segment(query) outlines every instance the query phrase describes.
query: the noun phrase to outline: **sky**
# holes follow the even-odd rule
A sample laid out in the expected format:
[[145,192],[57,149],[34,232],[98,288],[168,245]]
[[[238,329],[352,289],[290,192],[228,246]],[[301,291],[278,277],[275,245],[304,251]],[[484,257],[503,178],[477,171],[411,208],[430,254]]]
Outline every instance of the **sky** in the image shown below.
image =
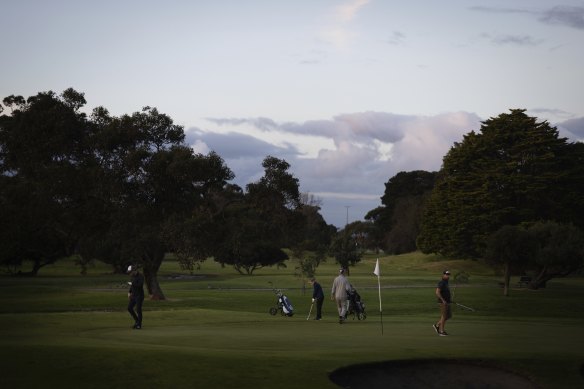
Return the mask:
[[233,182],[243,187],[263,176],[262,160],[269,154],[287,161],[302,190],[320,200],[324,220],[341,228],[348,222],[362,220],[368,211],[380,206],[387,181],[400,171],[439,171],[444,154],[466,133],[479,130],[482,121],[517,108],[526,109],[528,114],[551,123],[570,141],[584,141],[584,0],[448,0],[444,1],[336,0],[170,0],[164,1],[0,0],[0,24],[4,33],[0,46],[0,96],[19,95],[26,97],[50,90],[59,93],[70,87],[85,94],[88,113],[102,105],[113,115],[131,114],[147,106],[156,107],[185,129],[187,141],[197,153],[217,152],[236,175]]

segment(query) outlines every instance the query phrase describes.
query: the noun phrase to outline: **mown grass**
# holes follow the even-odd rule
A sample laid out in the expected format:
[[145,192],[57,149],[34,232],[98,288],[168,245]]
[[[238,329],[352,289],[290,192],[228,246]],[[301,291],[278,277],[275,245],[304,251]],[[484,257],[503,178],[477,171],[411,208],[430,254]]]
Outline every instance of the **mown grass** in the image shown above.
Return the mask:
[[[310,290],[294,272],[294,260],[284,269],[260,269],[252,276],[244,276],[208,261],[189,278],[170,257],[161,267],[160,280],[168,301],[146,301],[144,305],[144,330],[130,330],[131,321],[126,311],[126,276],[112,274],[107,266],[98,263],[83,277],[71,261],[65,261],[43,270],[37,278],[0,277],[0,388],[58,387],[63,388],[120,388],[129,386],[147,388],[262,388],[335,387],[328,379],[328,373],[341,366],[372,361],[437,358],[478,359],[491,361],[527,375],[542,387],[557,388],[583,387],[584,383],[579,370],[584,361],[584,337],[580,334],[584,320],[584,279],[578,278],[553,280],[545,290],[532,291],[514,287],[510,297],[503,297],[499,284],[500,278],[480,262],[455,261],[414,253],[381,258],[384,335],[381,331],[376,277],[372,274],[376,256],[369,256],[351,270],[350,279],[367,305],[368,318],[364,321],[351,320],[345,325],[338,325],[333,303],[325,300],[323,321],[306,321],[310,303]],[[444,267],[455,273],[464,271],[470,274],[469,284],[456,285],[455,300],[475,308],[476,312],[456,311],[447,328],[452,335],[446,338],[437,337],[431,327],[438,314],[434,296],[434,288]],[[285,290],[296,308],[294,317],[269,316],[268,310],[276,302],[270,283]],[[338,267],[329,261],[319,267],[317,276],[327,293]]]

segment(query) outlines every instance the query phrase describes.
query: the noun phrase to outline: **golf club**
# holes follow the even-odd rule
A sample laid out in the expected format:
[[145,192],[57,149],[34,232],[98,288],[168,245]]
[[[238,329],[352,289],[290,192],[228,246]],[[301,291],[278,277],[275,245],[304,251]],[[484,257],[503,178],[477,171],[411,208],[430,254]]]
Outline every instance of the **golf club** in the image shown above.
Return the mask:
[[309,320],[311,313],[314,303],[314,301],[312,301],[310,308],[309,313],[306,320]]
[[458,303],[453,303],[460,307],[469,311],[474,312],[475,312],[475,309],[472,308],[468,306]]

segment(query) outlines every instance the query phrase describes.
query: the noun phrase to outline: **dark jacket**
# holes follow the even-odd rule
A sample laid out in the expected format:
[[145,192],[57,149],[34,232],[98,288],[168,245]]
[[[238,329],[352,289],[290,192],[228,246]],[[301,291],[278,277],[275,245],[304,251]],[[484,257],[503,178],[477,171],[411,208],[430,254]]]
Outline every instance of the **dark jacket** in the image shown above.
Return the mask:
[[315,281],[313,284],[313,298],[318,299],[324,299],[324,294],[323,290],[321,286],[318,282]]
[[143,287],[144,283],[144,278],[142,274],[138,272],[136,274],[132,275],[131,279],[131,283],[129,292],[133,298],[143,298],[144,296],[144,291]]

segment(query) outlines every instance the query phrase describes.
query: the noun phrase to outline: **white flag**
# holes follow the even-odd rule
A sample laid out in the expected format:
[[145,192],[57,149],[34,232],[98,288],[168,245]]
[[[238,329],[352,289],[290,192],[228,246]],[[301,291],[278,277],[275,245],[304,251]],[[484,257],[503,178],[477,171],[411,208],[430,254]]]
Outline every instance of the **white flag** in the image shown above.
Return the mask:
[[380,276],[379,259],[377,258],[375,269],[373,273],[374,274],[379,277]]

